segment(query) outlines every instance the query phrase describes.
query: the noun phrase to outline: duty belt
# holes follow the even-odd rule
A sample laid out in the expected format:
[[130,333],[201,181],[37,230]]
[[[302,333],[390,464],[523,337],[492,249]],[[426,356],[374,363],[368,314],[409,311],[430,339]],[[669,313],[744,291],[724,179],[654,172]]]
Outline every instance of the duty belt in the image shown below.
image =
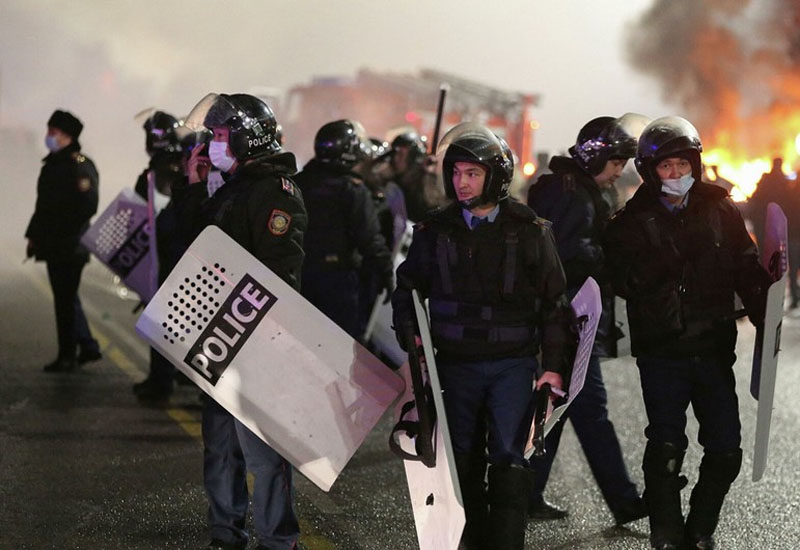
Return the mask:
[[457,324],[438,322],[432,323],[432,331],[434,336],[443,338],[452,341],[475,341],[492,343],[503,342],[530,342],[535,334],[535,330],[530,327],[474,327]]
[[429,304],[431,315],[434,319],[438,317],[479,319],[483,321],[492,321],[502,323],[533,323],[538,307],[534,306],[532,310],[509,309],[494,306],[447,300],[431,299]]

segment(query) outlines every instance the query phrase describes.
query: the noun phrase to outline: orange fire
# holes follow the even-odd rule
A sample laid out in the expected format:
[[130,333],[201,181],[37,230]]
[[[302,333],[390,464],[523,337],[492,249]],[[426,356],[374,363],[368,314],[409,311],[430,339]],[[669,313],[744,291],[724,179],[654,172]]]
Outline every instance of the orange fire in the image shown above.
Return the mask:
[[[787,176],[793,174],[800,166],[800,111],[786,102],[756,111],[753,115],[740,118],[734,115],[741,106],[740,98],[733,93],[720,101],[723,123],[719,128],[704,136],[703,162],[708,166],[717,165],[717,175],[733,183],[732,198],[739,202],[747,200],[754,192],[763,174],[770,171],[773,158],[783,158],[783,170]],[[800,96],[800,79],[783,77],[779,82],[772,82],[773,86],[785,86],[784,91],[792,90]]]

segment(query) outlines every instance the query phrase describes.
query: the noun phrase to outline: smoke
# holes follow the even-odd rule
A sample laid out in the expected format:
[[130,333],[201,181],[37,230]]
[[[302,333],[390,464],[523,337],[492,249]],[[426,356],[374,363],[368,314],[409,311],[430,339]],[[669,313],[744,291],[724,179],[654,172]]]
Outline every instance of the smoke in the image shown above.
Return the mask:
[[661,83],[663,100],[684,106],[686,116],[698,127],[707,144],[732,150],[751,157],[785,154],[788,140],[800,132],[800,6],[797,0],[697,0],[690,2],[676,2],[672,0],[658,0],[627,30],[629,60],[633,67],[655,78]]

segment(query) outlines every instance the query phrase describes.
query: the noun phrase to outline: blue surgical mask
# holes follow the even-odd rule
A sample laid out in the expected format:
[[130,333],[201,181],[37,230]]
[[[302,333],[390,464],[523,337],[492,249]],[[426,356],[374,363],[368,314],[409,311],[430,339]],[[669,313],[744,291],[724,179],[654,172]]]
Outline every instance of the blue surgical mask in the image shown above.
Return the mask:
[[57,139],[55,135],[45,135],[45,144],[48,150],[54,153],[58,151],[62,148]]
[[677,179],[662,179],[662,184],[661,191],[668,195],[680,197],[686,195],[692,186],[695,180],[691,174],[688,174]]
[[228,145],[226,142],[218,141],[212,141],[209,145],[209,158],[213,166],[224,172],[229,172],[236,161],[236,159],[228,155],[227,151]]

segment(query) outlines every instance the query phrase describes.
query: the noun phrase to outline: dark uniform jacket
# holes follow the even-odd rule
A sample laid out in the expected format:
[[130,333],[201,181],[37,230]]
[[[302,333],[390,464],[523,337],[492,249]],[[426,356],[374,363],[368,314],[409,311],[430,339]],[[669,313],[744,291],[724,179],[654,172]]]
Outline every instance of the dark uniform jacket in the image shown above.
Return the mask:
[[371,194],[359,176],[349,171],[339,170],[312,159],[294,179],[302,191],[309,218],[305,241],[306,258],[303,268],[304,273],[323,273],[327,271],[356,271],[364,261],[364,269],[376,274],[384,280],[390,279],[393,271],[390,252],[380,231]]
[[553,173],[544,175],[529,189],[528,204],[540,216],[551,222],[559,255],[566,275],[568,294],[574,296],[589,276],[593,277],[601,288],[602,304],[602,314],[598,327],[593,354],[603,357],[613,357],[617,355],[616,342],[621,334],[615,323],[613,290],[604,271],[604,255],[602,249],[602,236],[612,209],[594,179],[580,167],[574,159],[557,155],[551,160],[549,167]]
[[660,190],[644,183],[624,208],[611,219],[604,239],[604,248],[615,291],[626,300],[634,356],[673,358],[708,355],[733,358],[736,336],[734,291],[740,296],[753,324],[762,324],[770,276],[760,265],[756,247],[747,233],[741,215],[722,188],[702,183],[695,183],[689,193],[687,207],[676,213],[671,212],[659,201]]
[[[159,284],[164,281],[185,251],[187,245],[179,239],[175,203],[171,199],[168,204],[157,214],[155,222],[156,228],[156,246],[158,258]],[[160,152],[151,158],[147,168],[142,171],[138,177],[133,190],[146,201],[148,200],[148,172],[155,169],[155,187],[158,192],[167,195],[171,195],[173,185],[186,185],[186,178],[182,173],[181,153],[170,153]]]
[[80,143],[74,142],[68,146],[45,157],[37,185],[37,199],[34,213],[24,235],[34,244],[33,252],[37,260],[50,261],[62,261],[81,258],[88,262],[89,255],[87,250],[79,244],[80,236],[89,228],[89,220],[97,212],[99,176],[93,162],[81,153]]
[[467,227],[459,204],[455,203],[435,212],[428,220],[417,225],[407,259],[397,270],[397,289],[392,298],[395,328],[414,321],[411,290],[416,289],[423,299],[428,296],[433,337],[439,356],[452,360],[476,361],[535,355],[542,345],[544,370],[563,373],[565,367],[563,346],[567,340],[568,322],[568,306],[564,297],[565,279],[549,225],[526,206],[510,200],[503,200],[494,223],[485,223],[472,230]]
[[303,256],[303,236],[307,226],[307,217],[301,193],[290,177],[296,169],[294,156],[290,152],[251,161],[241,166],[212,197],[208,199],[206,185],[200,184],[174,186],[173,199],[178,221],[178,230],[187,246],[207,225],[216,225],[287,283],[299,291]]

